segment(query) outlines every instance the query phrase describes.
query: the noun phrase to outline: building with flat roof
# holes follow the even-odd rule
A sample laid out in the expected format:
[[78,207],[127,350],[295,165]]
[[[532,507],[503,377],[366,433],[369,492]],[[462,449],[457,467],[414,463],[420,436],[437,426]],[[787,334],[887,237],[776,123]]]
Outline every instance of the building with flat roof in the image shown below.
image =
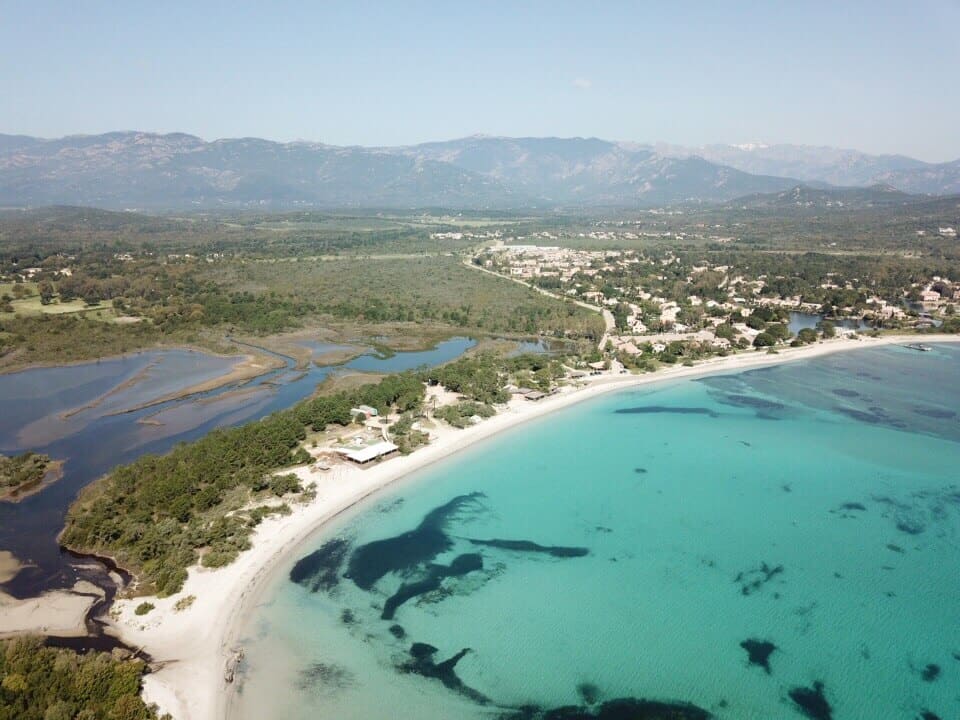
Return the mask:
[[361,448],[352,448],[348,447],[340,448],[336,448],[336,452],[342,456],[358,464],[365,464],[389,455],[398,450],[398,446],[388,441],[383,441]]

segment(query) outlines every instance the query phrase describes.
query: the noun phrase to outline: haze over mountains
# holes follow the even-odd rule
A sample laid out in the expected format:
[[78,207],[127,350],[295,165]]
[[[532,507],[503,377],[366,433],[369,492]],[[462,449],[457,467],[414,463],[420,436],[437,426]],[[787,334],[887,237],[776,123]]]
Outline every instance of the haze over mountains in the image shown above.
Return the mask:
[[791,145],[707,146],[698,148],[613,142],[592,138],[510,138],[478,136],[411,146],[375,148],[342,147],[306,142],[280,143],[253,138],[206,141],[188,134],[117,133],[46,140],[24,136],[0,135],[0,205],[17,207],[62,204],[144,209],[345,207],[394,208],[433,207],[488,209],[570,207],[634,207],[691,202],[724,202],[747,196],[789,192],[801,184],[822,191],[834,186],[883,186],[850,197],[900,203],[900,193],[940,195],[960,193],[960,160],[936,165],[897,155],[870,155],[851,150]]

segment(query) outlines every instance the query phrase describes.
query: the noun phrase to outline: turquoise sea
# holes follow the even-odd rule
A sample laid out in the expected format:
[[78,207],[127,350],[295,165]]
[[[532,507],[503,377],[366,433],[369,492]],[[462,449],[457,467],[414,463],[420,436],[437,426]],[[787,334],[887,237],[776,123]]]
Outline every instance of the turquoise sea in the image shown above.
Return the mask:
[[402,482],[351,511],[303,545],[269,582],[241,637],[246,654],[231,711],[236,720],[267,718],[365,720],[396,718],[667,718],[913,720],[960,718],[960,347],[942,344],[925,354],[898,347],[868,349],[740,373],[659,385],[597,398],[510,430]]

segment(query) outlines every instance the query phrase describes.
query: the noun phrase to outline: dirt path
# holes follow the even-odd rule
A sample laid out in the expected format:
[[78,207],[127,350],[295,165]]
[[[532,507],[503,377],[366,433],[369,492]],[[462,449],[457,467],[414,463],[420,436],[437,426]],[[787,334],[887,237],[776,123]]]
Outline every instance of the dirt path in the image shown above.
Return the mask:
[[557,300],[572,302],[578,306],[601,314],[605,323],[605,331],[598,345],[598,349],[602,352],[610,335],[615,328],[615,320],[612,312],[605,308],[557,294],[534,285],[521,279],[503,275],[466,261],[464,264],[469,268],[522,285],[543,295]]

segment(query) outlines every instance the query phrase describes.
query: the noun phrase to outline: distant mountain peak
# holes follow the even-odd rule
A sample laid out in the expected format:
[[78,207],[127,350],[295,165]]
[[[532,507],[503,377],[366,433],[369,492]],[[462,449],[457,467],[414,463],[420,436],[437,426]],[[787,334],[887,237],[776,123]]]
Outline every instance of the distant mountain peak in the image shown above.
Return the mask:
[[[826,204],[899,202],[899,191],[939,194],[960,193],[960,162],[931,164],[899,156],[873,156],[839,149],[757,143],[690,148],[609,141],[594,137],[501,137],[479,134],[453,140],[398,147],[335,146],[306,141],[280,143],[253,137],[222,139],[209,142],[188,133],[121,132],[50,139],[0,135],[0,206],[31,206],[62,204],[112,208],[323,207],[390,207],[507,208],[556,206],[627,207],[696,202],[724,202],[747,196],[792,193],[811,206]],[[833,197],[826,191],[840,185],[858,185],[862,193]]]
[[864,187],[880,183],[889,185],[906,192],[944,195],[960,193],[960,162],[932,164],[901,155],[872,155],[855,150],[831,147],[787,144],[755,143],[712,145],[690,148],[682,146],[659,144],[655,146],[658,152],[673,157],[699,156],[715,163],[729,166],[748,173],[797,178],[806,183],[823,183],[835,186]]

